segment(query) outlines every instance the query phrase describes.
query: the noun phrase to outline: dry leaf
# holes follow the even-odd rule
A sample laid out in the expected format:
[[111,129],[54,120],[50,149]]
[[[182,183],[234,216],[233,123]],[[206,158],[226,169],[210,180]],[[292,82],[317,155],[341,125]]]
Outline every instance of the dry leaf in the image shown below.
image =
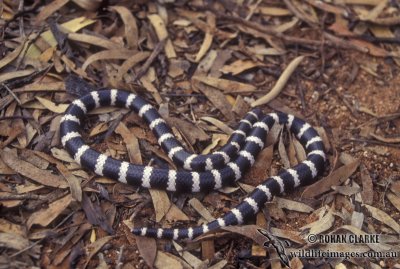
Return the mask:
[[[160,16],[156,14],[151,14],[153,15],[148,15],[148,17],[150,21],[156,32],[157,36],[159,40],[160,41],[165,39],[168,38],[168,33],[164,22]],[[167,40],[165,44],[165,52],[168,58],[176,58],[176,54],[172,43],[170,39],[167,39]]]
[[353,211],[351,218],[351,225],[357,228],[361,229],[364,221],[364,214],[362,213],[357,211]]
[[197,142],[201,142],[209,140],[210,138],[204,131],[190,122],[179,118],[173,117],[169,117],[165,119],[170,126],[175,126],[179,131],[183,133],[185,137],[191,145],[193,145]]
[[128,45],[128,47],[133,49],[137,49],[138,45],[138,30],[135,18],[132,14],[130,10],[123,6],[113,6],[109,8],[119,13],[123,22],[124,22],[125,28],[125,35]]
[[15,171],[6,165],[2,160],[1,158],[0,161],[0,174],[5,175],[10,175],[15,174]]
[[19,156],[21,159],[30,163],[41,169],[47,169],[49,165],[49,162],[46,160],[38,156],[35,151],[27,150],[22,150]]
[[292,74],[305,57],[303,56],[299,56],[291,61],[284,71],[282,73],[275,85],[268,94],[251,103],[251,107],[259,106],[265,104],[269,102],[273,99],[278,96],[278,95],[283,89]]
[[100,134],[105,132],[109,130],[108,124],[107,122],[103,122],[101,123],[100,123],[93,127],[89,134],[89,137],[92,137]]
[[82,65],[81,70],[85,71],[89,65],[96,61],[102,60],[121,59],[126,60],[130,58],[134,53],[135,55],[135,51],[119,48],[121,49],[115,49],[102,51],[94,54],[90,55]]
[[206,220],[210,222],[211,221],[215,220],[215,219],[210,213],[198,199],[194,198],[191,198],[188,203]]
[[[74,19],[73,19],[62,24],[61,23],[61,28],[64,29],[69,32],[76,32],[81,29],[89,25],[94,23],[96,21],[83,17],[79,17]],[[53,35],[53,33],[49,30],[44,32],[39,36],[48,43],[48,45],[52,47],[56,47],[57,46],[57,42]],[[37,47],[36,45],[32,44],[28,49],[26,55],[31,58],[37,58],[41,56],[41,52]]]
[[66,150],[62,149],[60,149],[53,147],[51,150],[52,156],[62,161],[71,163],[75,163],[75,161],[69,154]]
[[287,16],[293,14],[287,9],[281,8],[269,6],[261,6],[256,9],[257,14],[258,13],[260,13],[267,16]]
[[207,262],[204,262],[199,259],[188,251],[186,251],[178,244],[174,241],[173,240],[173,244],[176,250],[183,259],[192,267],[196,269],[207,268]]
[[215,32],[216,19],[214,14],[213,14],[209,12],[206,13],[207,19],[207,24],[208,26],[205,35],[204,39],[201,46],[200,45],[200,49],[195,58],[195,62],[199,62],[207,52],[209,49],[212,43],[213,39],[213,32]]
[[[156,241],[154,238],[138,236],[134,236],[132,234],[130,231],[134,228],[134,226],[132,222],[128,220],[123,221],[126,226],[130,229],[126,232],[128,233],[127,237],[131,244],[137,243],[136,244],[137,246],[141,256],[144,260],[148,266],[152,267],[154,263],[157,253],[157,246]],[[133,240],[129,240],[130,236],[133,236]]]
[[69,195],[64,196],[64,197],[49,204],[48,208],[45,208],[33,213],[29,218],[27,221],[27,226],[29,230],[33,225],[37,224],[43,227],[46,227],[55,219],[61,214],[63,213],[65,209],[69,206],[72,201],[72,197],[73,196]]
[[392,183],[390,187],[390,190],[395,193],[397,194],[400,193],[400,180],[399,180],[392,182]]
[[188,221],[190,220],[188,216],[180,209],[174,204],[171,204],[171,206],[168,211],[166,215],[165,214],[165,219],[168,221]]
[[201,151],[201,154],[209,154],[219,145],[221,141],[221,137],[215,134],[213,134],[211,143],[205,148]]
[[82,201],[82,193],[81,180],[74,176],[74,174],[69,171],[61,162],[57,162],[56,164],[57,168],[67,181],[69,185],[70,190],[73,200],[80,202]]
[[25,227],[22,226],[11,222],[5,219],[1,218],[0,219],[0,232],[2,233],[15,234],[24,237],[26,236],[26,231]]
[[151,53],[147,52],[139,52],[134,54],[123,62],[123,64],[119,67],[118,72],[118,76],[117,74],[116,80],[122,80],[123,76],[132,68],[149,57]]
[[226,266],[228,262],[226,260],[222,260],[217,263],[207,268],[210,269],[222,269],[226,267],[224,266]]
[[278,197],[275,197],[275,201],[276,201],[278,207],[290,210],[299,212],[308,213],[312,212],[315,210],[313,208],[303,203],[286,199]]
[[159,253],[157,250],[157,244],[155,239],[147,237],[135,236],[136,240],[135,240],[139,251],[144,260],[148,266],[153,266],[154,263],[157,255]]
[[364,207],[367,208],[370,213],[371,213],[372,217],[381,222],[392,228],[396,233],[400,234],[400,226],[398,222],[396,221],[386,213],[383,211],[379,209],[366,204],[365,203]]
[[221,112],[228,120],[232,120],[234,117],[232,110],[232,106],[227,102],[227,100],[223,94],[218,90],[209,86],[203,84],[199,84],[198,87],[204,94],[213,104],[216,108],[218,108]]
[[35,98],[47,109],[55,113],[61,114],[65,112],[68,107],[68,105],[66,104],[56,104],[51,101],[41,97],[36,96]]
[[332,226],[335,220],[333,213],[333,207],[331,207],[329,211],[323,216],[318,220],[312,223],[306,225],[300,228],[302,230],[310,229],[309,230],[307,234],[304,238],[308,238],[308,235],[314,234],[312,235],[317,235],[326,231],[330,229]]
[[[267,255],[266,248],[263,246],[261,246],[253,243],[252,246],[251,251],[251,255],[254,256],[259,256],[263,257]],[[256,225],[264,229],[266,229],[268,228],[268,224],[266,219],[263,213],[262,212],[258,212],[256,216]]]
[[[349,231],[354,234],[358,236],[365,236],[368,234],[366,233],[360,229],[357,228],[349,225],[343,225],[335,230],[334,233],[343,229]],[[366,243],[366,245],[370,247],[373,251],[378,252],[382,252],[390,250],[390,247],[387,245],[383,244],[379,242],[375,242],[377,243]]]
[[360,192],[360,187],[356,186],[357,187],[343,186],[332,186],[332,189],[341,194],[347,196],[351,196],[356,194]]
[[273,158],[273,150],[274,146],[270,145],[262,150],[259,154],[256,159],[256,161],[252,167],[249,172],[247,172],[244,176],[245,182],[250,183],[254,185],[258,185],[259,184],[267,178],[269,174],[271,165]]
[[223,122],[217,119],[210,117],[202,117],[201,120],[203,120],[212,124],[219,128],[220,130],[229,135],[233,133],[233,129],[232,129],[227,125]]
[[0,151],[0,156],[4,162],[12,169],[16,172],[43,185],[52,187],[57,188],[66,188],[67,186],[65,180],[61,177],[52,173],[51,171],[47,170],[42,170],[27,162],[23,161],[13,154],[10,154],[10,150],[5,149]]
[[115,232],[114,231],[104,211],[105,211],[100,205],[98,201],[93,201],[93,203],[89,197],[88,198],[87,192],[83,192],[82,195],[82,208],[87,218],[89,223],[100,226],[101,228],[109,234],[113,234]]
[[95,11],[101,6],[102,2],[102,0],[71,0],[75,3],[84,9],[88,11]]
[[284,168],[288,169],[288,168],[292,167],[291,166],[288,155],[286,151],[286,149],[283,142],[283,133],[281,133],[278,144],[278,150],[281,161],[283,164]]
[[360,169],[361,175],[360,173],[361,181],[363,188],[361,194],[362,200],[363,198],[363,203],[367,204],[372,205],[372,204],[374,200],[374,187],[372,181],[372,179],[367,168],[366,168],[364,164],[362,164],[360,165]]
[[[153,97],[156,101],[158,105],[159,104],[163,103],[163,100],[160,95],[158,91],[158,90],[148,78],[148,77],[149,76],[144,76],[140,78],[140,82],[142,83],[146,90],[150,92],[153,96]],[[150,73],[151,72],[147,72],[147,75]],[[152,70],[154,69],[151,69],[148,71]]]
[[120,134],[122,137],[126,145],[127,150],[129,155],[129,159],[132,163],[141,164],[142,164],[141,152],[140,151],[138,139],[136,136],[131,133],[124,123],[120,122],[119,123],[116,129],[115,128],[116,133]]
[[88,264],[94,255],[102,249],[102,247],[112,239],[113,239],[113,236],[107,236],[97,240],[93,243],[85,247],[87,252],[87,259],[83,268],[86,268]]
[[173,256],[161,251],[157,251],[157,255],[154,263],[154,267],[158,269],[183,269],[183,267],[180,261],[177,257]]
[[124,47],[120,44],[114,42],[104,38],[99,37],[92,35],[76,33],[69,33],[68,35],[68,39],[75,41],[81,42],[104,48],[110,50],[121,48]]
[[232,226],[224,227],[223,230],[224,230],[242,235],[247,237],[251,239],[256,243],[261,246],[264,246],[264,243],[267,241],[265,237],[257,230],[261,228],[256,225],[244,225],[242,226]]
[[9,248],[20,251],[29,247],[31,243],[31,242],[24,237],[20,235],[13,233],[0,233],[0,246],[2,246],[2,248]]
[[287,230],[271,227],[271,233],[275,236],[280,238],[287,239],[298,244],[302,245],[306,242],[305,241],[301,236],[300,232]]
[[204,56],[210,47],[212,43],[213,39],[213,35],[211,33],[207,32],[205,35],[205,37],[198,53],[195,58],[195,62],[199,62]]
[[23,77],[31,75],[34,71],[33,69],[26,69],[24,70],[8,72],[0,74],[0,83],[2,83],[6,81]]
[[3,57],[0,61],[0,69],[7,65],[13,61],[27,48],[26,43],[26,41],[24,41],[14,50],[10,53],[9,53]]
[[155,210],[156,218],[156,222],[160,222],[163,217],[167,214],[170,209],[171,205],[168,195],[165,190],[150,189],[149,191],[152,198],[152,200]]
[[307,187],[304,191],[302,195],[305,198],[310,198],[315,197],[329,190],[333,186],[338,186],[341,184],[349,177],[355,172],[360,162],[357,160],[347,165],[345,165],[335,170],[329,175],[326,177]]
[[54,13],[68,3],[71,0],[55,0],[46,5],[37,15],[34,23],[37,25],[44,21]]
[[399,212],[400,212],[400,197],[399,197],[394,194],[389,192],[389,193],[386,194],[386,195],[388,199],[393,205],[394,206],[396,207]]
[[242,94],[254,92],[257,88],[255,86],[234,81],[229,80],[210,77],[195,76],[191,79],[195,82],[197,81],[221,90],[227,93],[242,93]]
[[228,65],[225,65],[221,70],[221,72],[226,74],[229,73],[230,73],[235,76],[245,71],[256,67],[265,66],[264,64],[252,61],[253,60],[238,60]]

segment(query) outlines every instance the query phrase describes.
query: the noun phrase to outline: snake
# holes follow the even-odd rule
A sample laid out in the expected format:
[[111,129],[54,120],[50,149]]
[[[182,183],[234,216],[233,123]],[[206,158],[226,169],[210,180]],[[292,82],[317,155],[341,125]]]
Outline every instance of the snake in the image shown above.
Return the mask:
[[[281,112],[265,114],[258,108],[253,109],[246,114],[232,133],[224,146],[208,154],[195,154],[187,151],[180,141],[175,137],[171,128],[154,107],[139,95],[127,91],[115,89],[104,89],[93,91],[71,102],[60,121],[60,136],[62,145],[78,164],[100,176],[104,176],[123,183],[145,188],[152,188],[181,193],[209,192],[227,186],[232,186],[243,176],[256,161],[257,156],[264,147],[267,134],[275,124],[285,126],[294,135],[304,148],[307,158],[291,168],[283,169],[275,176],[269,177],[255,187],[253,191],[236,206],[220,217],[207,223],[193,227],[181,228],[167,228],[135,227],[131,229],[134,235],[165,239],[182,240],[180,239],[192,240],[204,234],[224,227],[244,224],[253,218],[258,213],[265,203],[271,201],[274,196],[288,192],[296,188],[314,183],[324,170],[326,159],[323,141],[316,130],[310,124],[295,116]],[[149,127],[156,137],[159,145],[179,169],[160,168],[148,165],[138,165],[116,159],[99,152],[87,145],[83,139],[80,131],[87,113],[92,110],[103,106],[111,106],[133,110]]]

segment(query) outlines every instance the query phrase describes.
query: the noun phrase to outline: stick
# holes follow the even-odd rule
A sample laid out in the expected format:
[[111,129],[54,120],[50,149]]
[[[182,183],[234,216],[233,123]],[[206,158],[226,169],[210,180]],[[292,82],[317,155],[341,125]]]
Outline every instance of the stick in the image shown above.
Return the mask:
[[300,56],[292,60],[292,61],[287,67],[280,77],[271,91],[264,96],[260,98],[252,103],[251,102],[251,107],[254,107],[265,104],[269,102],[277,96],[282,90],[286,84],[292,74],[304,58],[306,56]]

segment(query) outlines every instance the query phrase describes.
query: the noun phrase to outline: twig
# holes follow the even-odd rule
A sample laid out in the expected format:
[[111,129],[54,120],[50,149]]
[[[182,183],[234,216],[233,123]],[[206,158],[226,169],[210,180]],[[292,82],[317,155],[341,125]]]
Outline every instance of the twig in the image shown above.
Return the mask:
[[125,115],[125,114],[122,113],[112,122],[107,131],[101,138],[101,140],[105,140],[112,134],[119,124]]
[[7,84],[3,83],[0,85],[7,90],[17,102],[19,105],[23,105],[22,104],[21,100],[17,97],[13,91],[9,88]]
[[158,43],[151,54],[143,65],[138,71],[136,75],[134,76],[133,81],[135,81],[139,79],[145,74],[152,63],[163,49],[167,39],[163,39]]
[[389,37],[378,37],[367,35],[363,34],[365,35],[355,36],[354,37],[356,38],[367,41],[373,43],[389,43],[400,44],[400,38],[396,37],[391,38]]
[[290,63],[284,71],[280,77],[271,91],[264,96],[260,98],[252,103],[251,102],[251,107],[254,107],[265,104],[269,102],[277,96],[282,90],[291,76],[294,71],[304,58],[304,56],[299,56],[290,62]]
[[[50,234],[48,237],[46,234],[46,236],[33,243],[25,248],[11,255],[10,254],[10,258],[12,258],[19,255],[20,254],[32,248],[40,243],[44,240],[48,238],[49,236],[53,236]],[[58,229],[61,225],[65,223],[65,221],[71,217],[72,215],[76,213],[76,211],[74,210],[56,226],[53,230]]]
[[35,0],[33,4],[28,8],[16,13],[10,20],[6,20],[1,32],[1,40],[4,40],[4,36],[7,28],[9,24],[13,22],[16,19],[26,14],[34,12],[38,8],[40,3],[41,3],[41,0]]
[[378,120],[384,120],[388,121],[389,120],[393,120],[400,117],[400,113],[395,113],[393,114],[386,115],[380,116],[379,115]]
[[262,1],[263,0],[258,0],[255,4],[250,6],[250,11],[246,17],[246,20],[250,20],[259,5]]
[[331,13],[343,16],[343,17],[348,18],[351,16],[351,9],[349,8],[338,6],[332,5],[322,1],[314,0],[306,0],[306,2],[314,7],[326,12],[327,13]]
[[305,111],[307,109],[307,105],[305,101],[303,86],[302,85],[297,76],[296,78],[297,81],[296,86],[298,90],[298,91],[302,106],[302,110]]
[[387,26],[391,26],[400,24],[400,16],[396,16],[398,17],[381,18],[377,18],[372,20],[369,20],[369,22],[380,25]]
[[19,194],[15,194],[9,193],[11,194],[4,194],[3,192],[3,195],[0,195],[0,201],[9,200],[22,200],[26,199],[35,200],[45,200],[45,199],[42,195],[32,194],[34,193]]
[[[20,17],[19,20],[19,24],[20,36],[25,37],[24,24],[23,17]],[[18,9],[18,13],[23,12],[24,8],[24,0],[20,0],[19,3]]]
[[340,94],[339,88],[335,88],[334,92],[336,93],[339,98],[349,110],[354,117],[356,118],[357,116],[357,112],[353,106],[346,100],[344,96],[342,96],[341,92]]
[[[324,35],[321,35],[321,45],[319,49],[320,49],[321,59],[321,66],[320,70],[321,74],[324,74],[325,72],[326,63],[325,52],[325,39]],[[320,28],[321,32],[324,32],[325,28],[324,25],[325,27],[326,12],[322,17],[322,23],[320,24]]]
[[286,42],[289,43],[305,45],[314,46],[319,46],[323,43],[328,46],[341,48],[348,49],[353,49],[359,51],[363,53],[368,53],[368,49],[357,46],[341,38],[335,36],[326,32],[321,32],[327,40],[322,41],[296,37],[289,36],[282,33],[276,31],[271,28],[265,26],[254,22],[248,21],[242,18],[224,14],[221,13],[212,9],[209,9],[217,15],[217,18],[223,19],[235,22],[240,25],[243,25],[251,28],[259,32],[274,36],[281,39]]
[[371,132],[371,133],[368,134],[377,140],[385,143],[400,143],[400,138],[399,136],[393,137],[384,137]]
[[48,68],[52,66],[51,65],[47,67],[38,71],[33,72],[33,73],[28,76],[10,81],[9,83],[8,80],[6,85],[3,81],[3,83],[0,83],[0,89],[1,91],[4,87],[5,89],[5,85],[10,88],[12,89],[22,86],[20,85],[25,85],[31,83],[33,80],[34,79],[43,73],[47,72]]
[[345,81],[345,88],[349,88],[355,80],[358,74],[360,68],[358,64],[353,64],[351,72],[348,74],[348,78]]
[[9,258],[11,258],[15,257],[24,252],[32,248],[42,242],[46,237],[44,237],[35,242],[23,249],[9,256]]
[[28,37],[28,38],[25,45],[25,49],[23,49],[17,61],[16,65],[15,70],[19,70],[22,62],[24,60],[25,56],[28,51],[28,49],[32,43],[36,42],[36,41],[40,36],[45,29],[45,26],[41,26],[43,27],[36,33],[32,35],[34,36],[31,39],[31,36],[34,31],[33,29],[29,32]]
[[191,94],[187,94],[181,93],[183,94],[175,93],[162,93],[159,95],[163,96],[180,97],[203,97],[205,98],[204,94],[197,93]]
[[122,245],[119,250],[118,258],[117,260],[116,269],[120,269],[122,268],[124,264],[123,263],[123,254],[125,246],[126,245]]
[[263,25],[250,21],[248,21],[240,17],[237,17],[229,15],[223,14],[219,12],[212,10],[216,14],[217,18],[223,19],[235,22],[239,24],[244,25],[260,32],[263,33],[275,36],[282,39],[287,42],[292,43],[299,44],[316,46],[320,46],[321,42],[317,40],[313,40],[300,38],[296,37],[292,37],[276,31],[273,29],[267,26]]
[[349,139],[344,139],[344,141],[356,142],[361,143],[365,143],[375,145],[388,146],[386,147],[400,148],[400,144],[386,143],[379,141],[369,139],[351,138]]
[[30,120],[34,120],[34,118],[29,116],[3,116],[5,117],[0,117],[0,121],[7,120],[19,119]]
[[326,32],[323,33],[323,34],[326,38],[332,42],[331,44],[340,48],[349,49],[353,49],[359,51],[363,53],[367,53],[370,51],[366,48],[362,48],[350,43],[345,40],[333,35]]
[[318,23],[315,22],[310,19],[307,15],[308,14],[304,14],[302,10],[300,10],[295,6],[292,4],[290,0],[283,0],[286,6],[296,17],[305,22],[310,26],[313,28],[316,28]]

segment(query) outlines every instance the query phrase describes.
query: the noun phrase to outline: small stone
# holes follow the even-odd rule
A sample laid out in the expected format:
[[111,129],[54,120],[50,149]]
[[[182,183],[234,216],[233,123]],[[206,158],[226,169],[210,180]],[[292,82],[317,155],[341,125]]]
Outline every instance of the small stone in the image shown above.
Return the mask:
[[312,102],[317,102],[319,99],[320,95],[318,91],[314,91],[311,97],[312,98]]

